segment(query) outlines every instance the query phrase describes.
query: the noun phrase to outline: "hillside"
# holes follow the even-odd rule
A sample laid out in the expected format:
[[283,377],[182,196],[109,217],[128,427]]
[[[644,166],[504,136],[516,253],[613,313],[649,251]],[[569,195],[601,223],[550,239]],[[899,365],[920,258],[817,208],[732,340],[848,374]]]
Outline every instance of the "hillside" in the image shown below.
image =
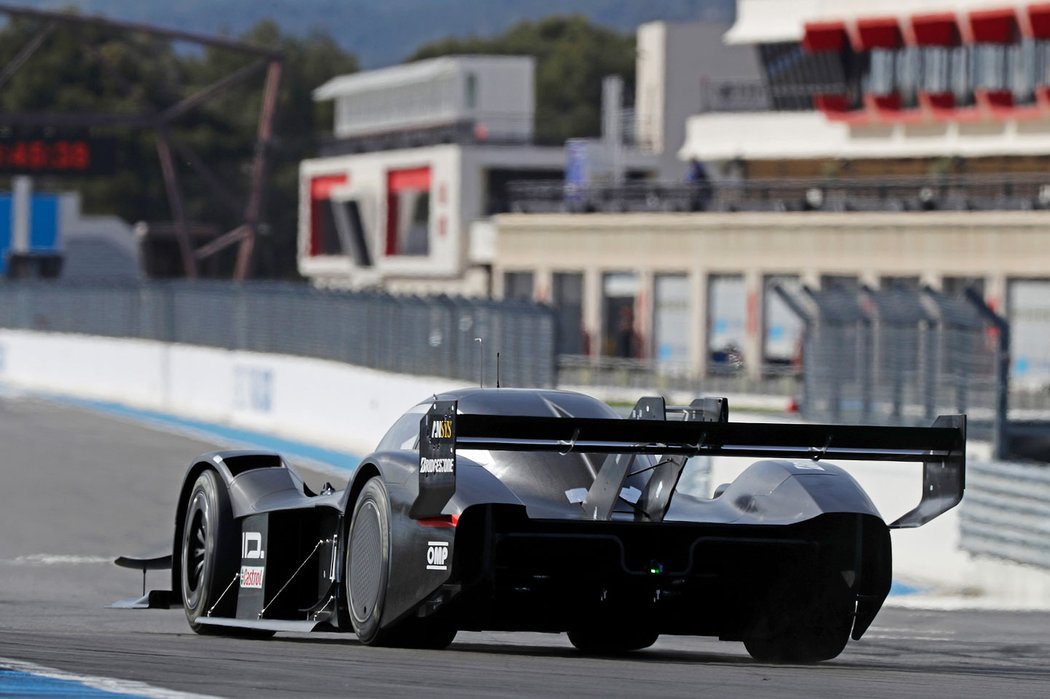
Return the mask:
[[24,0],[17,4],[38,9],[59,9],[75,6],[85,13],[143,22],[150,22],[193,31],[240,34],[265,18],[277,20],[283,31],[301,37],[318,30],[332,35],[342,47],[356,54],[362,67],[371,68],[403,61],[420,45],[447,37],[489,36],[500,33],[517,22],[558,14],[580,13],[596,23],[630,34],[642,22],[662,19],[674,21],[706,20],[726,22],[732,19],[735,6],[734,0],[662,0],[655,2],[633,0],[421,0],[189,0],[167,3],[145,2],[141,0]]

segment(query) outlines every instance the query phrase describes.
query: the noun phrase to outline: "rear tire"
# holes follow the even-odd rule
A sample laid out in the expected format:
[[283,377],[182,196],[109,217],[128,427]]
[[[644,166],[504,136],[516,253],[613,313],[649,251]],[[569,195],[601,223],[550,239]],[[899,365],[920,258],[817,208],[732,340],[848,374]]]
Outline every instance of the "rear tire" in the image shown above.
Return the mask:
[[660,636],[657,632],[643,629],[620,628],[616,629],[591,628],[569,630],[567,635],[573,646],[582,652],[592,654],[619,654],[643,649],[652,646]]
[[849,639],[855,616],[855,596],[839,575],[828,573],[823,584],[811,585],[808,595],[792,594],[785,586],[771,593],[758,622],[744,641],[745,647],[753,659],[761,662],[810,664],[835,658],[843,651]]
[[380,627],[389,571],[390,545],[390,510],[388,493],[381,477],[372,477],[363,487],[355,504],[348,532],[345,572],[347,600],[352,625],[359,640],[366,645],[381,645],[383,638]]
[[391,552],[390,525],[390,501],[385,485],[380,477],[374,477],[365,483],[355,504],[348,531],[345,573],[347,601],[351,622],[359,640],[365,645],[428,649],[442,649],[451,644],[457,632],[455,628],[429,619],[409,618],[389,628],[380,628],[388,584]]

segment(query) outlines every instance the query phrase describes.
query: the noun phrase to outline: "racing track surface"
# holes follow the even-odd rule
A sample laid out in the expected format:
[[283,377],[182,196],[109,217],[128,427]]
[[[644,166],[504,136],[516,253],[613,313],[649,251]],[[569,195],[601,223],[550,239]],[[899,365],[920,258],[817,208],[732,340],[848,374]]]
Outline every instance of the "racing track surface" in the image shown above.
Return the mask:
[[[533,634],[461,634],[451,649],[437,652],[366,648],[349,635],[280,635],[266,642],[195,636],[189,632],[181,610],[126,611],[103,608],[114,599],[138,595],[140,575],[105,562],[117,554],[160,553],[169,543],[175,491],[189,458],[214,446],[86,411],[29,400],[0,398],[0,444],[2,448],[0,502],[0,656],[75,673],[133,680],[172,690],[231,697],[307,695],[408,696],[726,696],[1050,696],[1050,613],[883,611],[865,640],[850,644],[839,659],[813,667],[761,665],[750,660],[741,644],[705,639],[663,637],[652,649],[623,658],[586,658],[575,653],[564,636]],[[151,587],[163,585],[162,573],[151,573]],[[0,696],[12,692],[0,673]]]

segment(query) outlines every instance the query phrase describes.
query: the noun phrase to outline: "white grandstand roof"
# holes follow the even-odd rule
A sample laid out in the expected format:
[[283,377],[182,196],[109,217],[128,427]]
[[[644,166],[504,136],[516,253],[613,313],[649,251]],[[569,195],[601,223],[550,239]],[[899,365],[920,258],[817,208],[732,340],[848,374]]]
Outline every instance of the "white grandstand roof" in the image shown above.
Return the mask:
[[530,56],[478,55],[459,55],[457,56],[446,56],[335,77],[314,90],[313,97],[316,101],[321,101],[368,92],[393,88],[405,85],[426,83],[451,73],[466,69],[497,64],[509,64],[534,63],[534,58]]
[[924,14],[947,12],[964,13],[977,9],[995,9],[1007,7],[1026,7],[1032,3],[1015,0],[848,0],[737,0],[737,20],[722,39],[729,44],[752,44],[797,41],[802,40],[805,22],[817,21],[850,20],[863,17],[884,17],[897,16],[903,18]]
[[919,124],[888,124],[856,125],[830,120],[821,112],[799,112],[709,113],[691,117],[687,122],[685,143],[679,153],[679,159],[697,158],[705,161],[826,158],[839,159],[917,158],[953,156],[970,157],[1009,155],[1050,155],[1050,120],[960,123],[956,122],[935,122]]

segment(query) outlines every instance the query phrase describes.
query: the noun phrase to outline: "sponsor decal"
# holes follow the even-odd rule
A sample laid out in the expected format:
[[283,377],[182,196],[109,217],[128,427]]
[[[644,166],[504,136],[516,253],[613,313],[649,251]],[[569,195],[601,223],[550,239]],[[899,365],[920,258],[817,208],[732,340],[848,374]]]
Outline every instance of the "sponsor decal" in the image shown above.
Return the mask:
[[274,388],[273,375],[271,369],[245,366],[237,366],[234,370],[234,403],[235,409],[259,413],[268,413],[272,412]]
[[452,420],[440,420],[432,422],[431,433],[431,439],[452,439]]
[[243,532],[242,537],[242,559],[264,559],[265,555],[262,545],[262,535],[258,532]]
[[241,566],[240,581],[240,587],[245,588],[252,588],[261,589],[263,585],[265,566]]
[[796,469],[800,470],[825,471],[825,469],[820,465],[815,463],[811,464],[798,463],[794,464]]
[[424,474],[437,473],[452,473],[454,468],[454,459],[450,458],[430,458],[422,457],[420,460],[420,473]]
[[426,557],[426,570],[447,570],[448,542],[434,541],[429,541]]

